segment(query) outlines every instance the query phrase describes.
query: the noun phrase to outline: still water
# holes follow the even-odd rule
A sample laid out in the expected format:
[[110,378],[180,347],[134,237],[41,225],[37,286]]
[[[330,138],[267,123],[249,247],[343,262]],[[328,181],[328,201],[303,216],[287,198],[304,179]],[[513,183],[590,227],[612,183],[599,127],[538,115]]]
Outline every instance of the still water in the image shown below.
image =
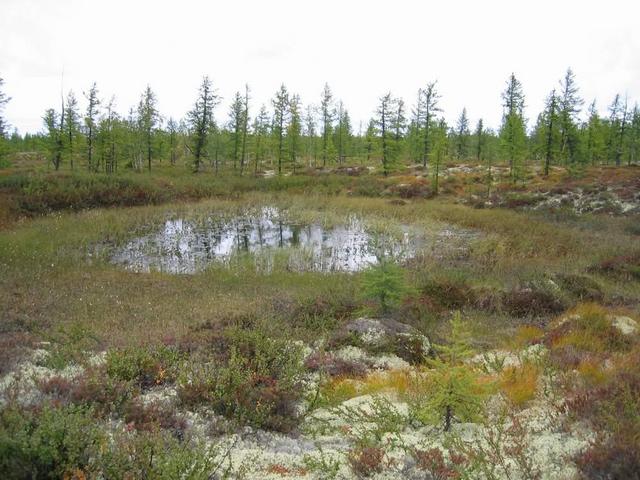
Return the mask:
[[190,274],[203,270],[212,263],[230,264],[249,258],[255,262],[257,268],[269,270],[273,264],[275,256],[284,257],[288,269],[296,271],[358,271],[376,263],[381,256],[391,256],[397,259],[406,259],[414,255],[418,244],[415,236],[410,235],[408,227],[392,234],[373,233],[359,217],[351,217],[343,224],[328,228],[319,223],[301,224],[290,222],[275,208],[263,208],[256,214],[225,218],[212,216],[204,220],[197,220],[181,218],[166,220],[159,230],[133,239],[113,253],[111,260],[115,263],[137,272],[159,271]]

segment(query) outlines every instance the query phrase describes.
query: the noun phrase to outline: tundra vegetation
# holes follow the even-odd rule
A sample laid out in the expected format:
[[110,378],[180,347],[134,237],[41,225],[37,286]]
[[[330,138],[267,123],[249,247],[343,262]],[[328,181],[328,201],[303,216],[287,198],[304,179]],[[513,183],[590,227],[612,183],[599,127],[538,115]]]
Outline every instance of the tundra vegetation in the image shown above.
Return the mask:
[[[94,83],[82,96],[69,92],[61,106],[45,111],[42,133],[13,135],[1,115],[8,98],[0,81],[0,477],[9,479],[232,478],[634,479],[640,471],[640,233],[640,110],[618,95],[603,118],[593,102],[585,112],[574,75],[569,69],[548,97],[531,129],[527,127],[523,84],[512,74],[503,88],[503,124],[494,132],[481,121],[473,129],[464,110],[452,127],[442,118],[438,83],[425,83],[412,107],[384,92],[365,131],[354,133],[347,107],[326,84],[315,107],[281,85],[269,106],[252,105],[249,85],[232,97],[228,122],[219,122],[220,98],[211,79],[204,77],[186,118],[164,120],[151,87],[146,87],[136,108],[121,116]],[[174,261],[186,261],[195,247],[219,257],[223,238],[233,238],[232,253],[186,274],[123,267],[113,255],[167,230],[170,219],[173,240],[141,255],[171,254]],[[317,225],[348,235],[354,220],[367,231],[368,245],[351,243],[339,261],[349,262],[356,246],[366,268],[321,268],[305,246]],[[223,219],[236,230],[194,241],[192,226]],[[238,220],[257,211],[274,212],[249,235]],[[279,232],[267,247],[252,249],[270,231]],[[338,246],[321,243],[321,248],[336,253]]]

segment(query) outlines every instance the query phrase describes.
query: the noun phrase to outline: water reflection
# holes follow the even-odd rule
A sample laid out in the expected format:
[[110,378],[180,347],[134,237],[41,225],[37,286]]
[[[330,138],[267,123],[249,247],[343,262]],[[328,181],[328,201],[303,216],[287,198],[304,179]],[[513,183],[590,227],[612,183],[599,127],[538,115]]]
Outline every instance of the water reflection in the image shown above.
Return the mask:
[[256,215],[241,216],[228,220],[211,217],[204,221],[180,219],[167,220],[160,231],[134,239],[113,254],[112,261],[134,271],[145,272],[155,270],[173,273],[196,273],[213,262],[228,263],[248,257],[255,259],[257,268],[269,270],[273,264],[275,254],[286,253],[287,269],[298,271],[306,270],[323,271],[357,271],[377,262],[379,255],[392,255],[399,258],[408,258],[414,254],[416,246],[407,232],[399,236],[375,234],[368,230],[360,219],[352,217],[343,225],[327,229],[318,223],[305,225],[288,222],[274,209],[265,208]]

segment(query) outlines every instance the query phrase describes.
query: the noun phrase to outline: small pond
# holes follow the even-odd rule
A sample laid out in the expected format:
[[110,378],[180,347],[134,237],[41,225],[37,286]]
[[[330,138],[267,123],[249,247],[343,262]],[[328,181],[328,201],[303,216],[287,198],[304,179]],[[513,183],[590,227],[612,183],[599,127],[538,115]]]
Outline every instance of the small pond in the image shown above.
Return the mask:
[[391,256],[398,260],[403,260],[414,256],[422,241],[409,226],[401,226],[392,233],[373,232],[359,217],[351,216],[342,224],[326,228],[320,222],[305,224],[293,222],[275,208],[262,208],[255,213],[232,217],[212,216],[202,219],[176,218],[165,220],[158,230],[136,237],[114,251],[111,255],[111,262],[137,272],[162,271],[172,273],[192,274],[201,271],[211,264],[229,264],[248,260],[254,262],[259,270],[269,271],[277,260],[284,261],[287,269],[294,271],[355,272],[377,263],[381,256]]

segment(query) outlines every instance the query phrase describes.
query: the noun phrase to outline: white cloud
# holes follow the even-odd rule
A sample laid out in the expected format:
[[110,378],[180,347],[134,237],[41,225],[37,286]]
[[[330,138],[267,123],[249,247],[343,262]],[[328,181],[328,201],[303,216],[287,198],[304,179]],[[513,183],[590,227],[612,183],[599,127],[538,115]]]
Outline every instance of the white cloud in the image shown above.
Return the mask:
[[7,93],[14,98],[6,110],[8,121],[23,131],[40,130],[43,110],[59,103],[61,74],[64,69],[64,88],[81,93],[95,80],[105,99],[115,93],[121,113],[136,103],[147,82],[157,92],[161,109],[166,116],[181,117],[190,108],[202,75],[209,73],[225,99],[217,115],[222,119],[226,116],[229,98],[247,82],[251,85],[255,113],[260,103],[267,103],[282,81],[306,102],[317,103],[325,80],[350,111],[355,125],[372,114],[379,96],[389,90],[413,104],[417,88],[436,78],[439,82],[445,115],[452,123],[465,105],[473,121],[482,116],[495,128],[500,120],[500,92],[512,70],[521,79],[527,98],[527,117],[534,120],[548,91],[555,86],[567,67],[572,66],[587,103],[596,96],[603,111],[617,91],[633,99],[640,98],[640,35],[635,23],[640,9],[631,1],[509,1],[351,1],[345,0],[159,1],[3,0],[0,19],[0,74],[5,80]]

